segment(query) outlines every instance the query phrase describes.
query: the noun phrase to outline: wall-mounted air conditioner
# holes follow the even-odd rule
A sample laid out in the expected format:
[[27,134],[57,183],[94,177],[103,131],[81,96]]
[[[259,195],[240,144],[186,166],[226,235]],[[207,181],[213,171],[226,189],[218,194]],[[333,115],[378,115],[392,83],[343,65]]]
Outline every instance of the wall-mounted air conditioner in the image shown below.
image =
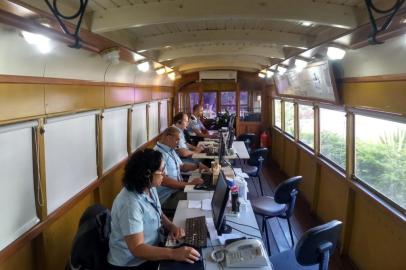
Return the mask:
[[237,81],[237,71],[219,70],[217,71],[200,71],[199,74],[199,81],[204,80],[232,80]]

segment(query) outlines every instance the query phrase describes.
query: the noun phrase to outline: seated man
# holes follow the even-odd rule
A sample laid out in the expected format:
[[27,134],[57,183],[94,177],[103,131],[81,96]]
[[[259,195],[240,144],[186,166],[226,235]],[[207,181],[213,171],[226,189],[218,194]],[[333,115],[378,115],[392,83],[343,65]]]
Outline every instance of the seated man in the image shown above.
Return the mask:
[[193,106],[193,111],[190,118],[190,122],[188,127],[188,131],[190,132],[194,132],[198,137],[209,138],[215,138],[218,136],[214,135],[210,135],[208,131],[203,124],[200,119],[201,116],[202,118],[203,112],[203,106],[197,104]]
[[177,150],[176,150],[181,159],[185,159],[190,160],[187,158],[191,158],[194,153],[199,153],[204,149],[201,147],[197,147],[191,144],[187,143],[185,138],[184,131],[187,127],[189,122],[189,118],[187,114],[183,112],[178,112],[180,113],[176,114],[173,120],[173,126],[179,130],[180,134],[180,139]]
[[202,178],[196,178],[189,182],[184,182],[181,173],[182,172],[192,171],[198,169],[206,169],[206,167],[200,163],[199,164],[183,163],[175,151],[180,140],[180,133],[178,129],[174,127],[168,127],[162,134],[161,139],[153,149],[162,153],[164,161],[166,165],[165,173],[166,173],[161,186],[157,188],[160,201],[163,209],[168,210],[175,210],[177,206],[178,200],[186,200],[186,195],[183,191],[186,185],[195,185],[203,183]]

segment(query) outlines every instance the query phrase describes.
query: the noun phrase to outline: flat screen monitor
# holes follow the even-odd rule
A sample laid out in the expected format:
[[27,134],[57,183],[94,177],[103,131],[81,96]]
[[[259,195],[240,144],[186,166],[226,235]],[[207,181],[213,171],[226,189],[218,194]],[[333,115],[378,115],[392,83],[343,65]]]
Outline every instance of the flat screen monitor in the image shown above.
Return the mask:
[[214,224],[217,231],[219,235],[230,232],[226,225],[224,214],[229,195],[230,190],[228,186],[223,172],[221,170],[219,176],[211,203],[213,218]]
[[227,149],[231,149],[232,147],[232,146],[234,139],[234,129],[229,129],[228,133],[227,144]]
[[235,114],[231,114],[229,120],[228,124],[228,128],[229,130],[234,129],[234,125],[236,116]]

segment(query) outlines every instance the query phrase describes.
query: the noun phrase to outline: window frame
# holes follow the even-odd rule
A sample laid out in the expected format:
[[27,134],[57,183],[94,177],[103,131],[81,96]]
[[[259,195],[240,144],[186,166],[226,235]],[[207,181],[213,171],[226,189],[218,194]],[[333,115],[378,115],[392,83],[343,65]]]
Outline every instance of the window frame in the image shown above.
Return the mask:
[[[296,119],[295,106],[297,103],[296,101],[289,99],[283,99],[284,105],[282,110],[284,114],[283,121],[283,133],[289,137],[290,139],[295,140],[296,126]],[[286,130],[286,102],[291,103],[293,106],[293,134],[288,133]]]
[[[297,121],[298,121],[297,125],[298,129],[297,132],[298,136],[297,140],[298,144],[302,146],[313,153],[315,152],[316,146],[316,134],[315,130],[316,126],[316,119],[315,104],[311,102],[302,101],[298,101],[297,103],[298,109]],[[312,147],[304,142],[300,139],[300,105],[308,106],[312,107],[313,113],[313,147]]]
[[[282,119],[283,119],[282,114],[282,107],[283,109],[282,102],[283,100],[280,98],[274,98],[272,99],[273,103],[272,110],[273,114],[272,121],[273,122],[272,125],[273,127],[282,132],[283,132],[282,126],[283,128]],[[279,100],[280,104],[281,111],[280,114],[281,123],[281,127],[276,126],[276,111],[275,100]]]

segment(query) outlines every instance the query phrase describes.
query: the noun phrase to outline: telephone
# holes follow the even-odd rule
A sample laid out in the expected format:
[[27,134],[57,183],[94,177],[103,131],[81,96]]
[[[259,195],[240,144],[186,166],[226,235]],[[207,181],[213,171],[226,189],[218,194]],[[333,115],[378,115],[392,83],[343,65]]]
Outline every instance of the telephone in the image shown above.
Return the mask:
[[223,249],[213,251],[211,254],[211,258],[216,262],[220,262],[225,261],[225,267],[234,267],[238,268],[243,267],[263,267],[268,265],[268,261],[266,258],[266,254],[265,250],[261,241],[257,239],[248,239],[236,241],[228,245]]

